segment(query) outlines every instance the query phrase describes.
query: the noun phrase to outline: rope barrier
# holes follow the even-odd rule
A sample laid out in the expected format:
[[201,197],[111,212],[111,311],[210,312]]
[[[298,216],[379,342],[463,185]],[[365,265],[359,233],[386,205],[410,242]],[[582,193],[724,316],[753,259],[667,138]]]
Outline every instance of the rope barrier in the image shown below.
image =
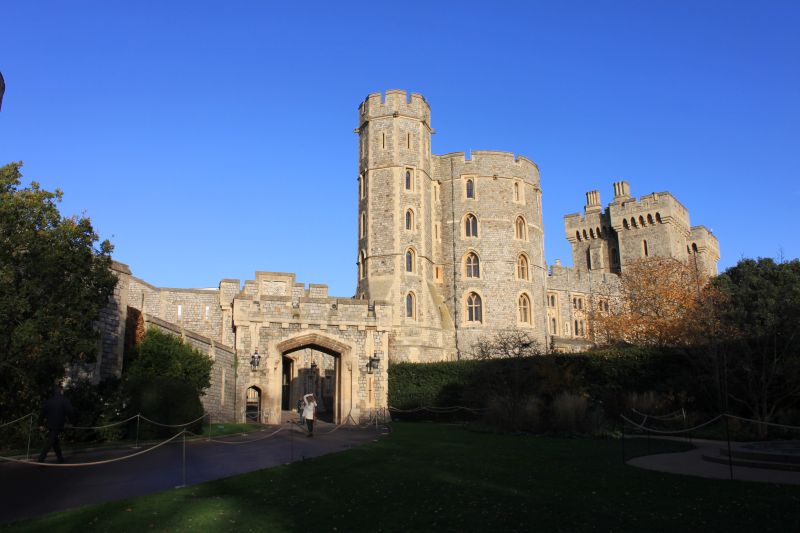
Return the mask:
[[[211,438],[208,438],[207,441],[213,442],[221,444],[246,444],[260,441],[265,440],[274,436],[285,429],[283,425],[273,432],[265,436],[256,439],[252,439],[240,441],[228,441]],[[200,437],[204,435],[200,435],[187,430],[185,430],[186,433]]]
[[33,416],[36,414],[32,412],[17,419],[6,423],[0,424],[0,428],[10,425]]
[[487,408],[475,408],[460,406],[441,407],[429,406],[418,407],[409,409],[401,409],[391,406],[387,409],[391,411],[405,413],[410,413],[422,411],[427,411],[435,413],[451,413],[463,410],[475,413],[483,412],[487,410]]
[[137,415],[132,416],[125,420],[111,423],[105,425],[99,426],[82,427],[80,426],[70,426],[65,429],[86,430],[90,430],[103,429],[123,424],[128,422],[142,415],[137,414]]
[[682,430],[660,430],[653,428],[649,428],[643,425],[637,423],[622,415],[621,416],[622,419],[637,428],[653,433],[669,435],[672,434],[679,434],[691,432],[708,425],[726,416],[721,414],[703,423],[691,428],[687,428]]
[[800,426],[794,426],[775,423],[768,422],[745,418],[734,415],[728,414],[724,414],[726,417],[743,421],[747,421],[759,424],[782,428],[787,429],[800,430]]
[[117,458],[99,461],[83,463],[73,463],[69,464],[61,463],[42,463],[8,457],[0,456],[0,460],[5,460],[11,462],[26,464],[35,466],[54,467],[78,467],[93,466],[117,462],[148,453],[169,443],[185,433],[185,431],[181,431],[172,437],[164,441],[149,448],[133,454]]
[[641,416],[645,417],[645,419],[649,418],[657,420],[664,420],[673,418],[677,418],[679,416],[684,416],[683,410],[678,410],[668,414],[662,415],[655,415],[643,413],[633,408],[632,407],[631,411]]
[[187,426],[196,423],[209,415],[205,414],[195,419],[186,423],[178,424],[165,424],[158,422],[152,420],[142,415],[137,415],[140,419],[162,427],[168,427],[175,428]]

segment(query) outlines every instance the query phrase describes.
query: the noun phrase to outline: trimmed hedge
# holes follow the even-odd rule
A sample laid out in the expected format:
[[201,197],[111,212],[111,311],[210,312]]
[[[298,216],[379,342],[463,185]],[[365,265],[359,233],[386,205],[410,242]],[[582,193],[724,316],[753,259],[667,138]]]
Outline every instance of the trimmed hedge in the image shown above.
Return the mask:
[[624,410],[626,396],[632,393],[654,392],[661,397],[695,404],[692,408],[701,410],[707,408],[711,397],[705,391],[704,383],[698,379],[690,362],[691,356],[687,351],[636,347],[606,349],[577,354],[559,354],[517,359],[473,360],[433,363],[400,363],[389,366],[389,405],[399,409],[409,409],[428,406],[446,407],[457,405],[468,407],[487,407],[492,398],[509,396],[514,398],[537,397],[549,403],[558,394],[566,392],[587,396],[592,403],[602,403],[607,414],[614,415]]

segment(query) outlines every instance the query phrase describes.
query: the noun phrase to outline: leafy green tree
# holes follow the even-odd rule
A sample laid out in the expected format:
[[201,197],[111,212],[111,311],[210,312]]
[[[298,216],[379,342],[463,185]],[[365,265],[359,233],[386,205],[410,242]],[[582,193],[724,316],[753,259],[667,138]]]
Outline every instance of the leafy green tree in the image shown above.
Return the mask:
[[800,260],[776,262],[771,259],[743,259],[719,276],[715,283],[729,297],[721,318],[732,332],[730,342],[724,342],[720,347],[725,357],[723,382],[730,400],[756,419],[768,422],[783,410],[800,404]]
[[62,200],[62,191],[45,191],[34,181],[27,187],[21,187],[21,161],[0,167],[0,375],[0,412],[4,418],[21,415],[36,409],[43,396],[51,392],[55,381],[63,377],[69,364],[90,363],[95,359],[98,334],[94,323],[101,309],[107,304],[117,281],[110,268],[112,245],[107,241],[100,242],[87,216],[61,217],[57,204]]
[[[165,424],[181,424],[200,417],[204,412],[199,398],[210,385],[210,373],[214,362],[209,357],[185,343],[179,338],[150,327],[139,345],[135,347],[130,355],[130,360],[125,369],[126,390],[130,401],[131,414],[140,413],[146,417]],[[151,434],[169,434],[173,429],[164,429],[150,428]],[[197,428],[203,423],[198,421]]]

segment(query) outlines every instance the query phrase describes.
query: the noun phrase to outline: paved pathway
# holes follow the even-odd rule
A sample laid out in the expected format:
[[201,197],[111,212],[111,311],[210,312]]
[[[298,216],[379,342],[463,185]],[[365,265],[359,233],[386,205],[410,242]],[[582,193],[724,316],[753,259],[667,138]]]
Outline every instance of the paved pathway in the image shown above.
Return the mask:
[[[51,467],[28,464],[0,462],[0,524],[76,507],[143,495],[174,488],[183,483],[183,447],[179,439],[149,453],[122,461],[102,465],[79,467]],[[219,440],[246,442],[235,445],[202,440],[186,442],[186,485],[196,484],[339,451],[375,440],[386,431],[375,427],[363,428],[342,427],[331,433],[335,426],[318,422],[314,438],[307,438],[300,428],[286,423],[283,430],[270,438],[262,438],[278,428],[273,427],[250,433],[224,437]],[[120,450],[87,452],[70,456],[65,454],[68,463],[89,462],[128,455],[134,451],[129,448]],[[52,451],[48,461],[55,461]]]
[[[709,478],[724,479],[731,479],[731,471],[728,464],[721,464],[702,460],[702,455],[719,456],[719,449],[726,444],[709,440],[695,439],[691,442],[696,448],[686,452],[658,454],[638,457],[628,461],[630,465],[651,470]],[[738,480],[800,485],[800,472],[766,469],[738,466],[733,464],[733,479]],[[738,445],[742,443],[731,443]]]

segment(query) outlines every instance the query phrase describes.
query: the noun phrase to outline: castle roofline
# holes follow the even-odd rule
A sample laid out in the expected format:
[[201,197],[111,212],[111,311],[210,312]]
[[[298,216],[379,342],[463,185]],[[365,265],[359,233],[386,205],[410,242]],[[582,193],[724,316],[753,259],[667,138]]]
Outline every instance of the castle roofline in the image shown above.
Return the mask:
[[467,152],[452,152],[444,154],[433,154],[433,157],[445,159],[459,159],[466,163],[474,160],[477,158],[490,158],[494,157],[511,158],[517,163],[524,162],[529,164],[539,170],[538,165],[534,161],[527,157],[510,151],[482,150],[473,150],[469,152],[469,158]]

